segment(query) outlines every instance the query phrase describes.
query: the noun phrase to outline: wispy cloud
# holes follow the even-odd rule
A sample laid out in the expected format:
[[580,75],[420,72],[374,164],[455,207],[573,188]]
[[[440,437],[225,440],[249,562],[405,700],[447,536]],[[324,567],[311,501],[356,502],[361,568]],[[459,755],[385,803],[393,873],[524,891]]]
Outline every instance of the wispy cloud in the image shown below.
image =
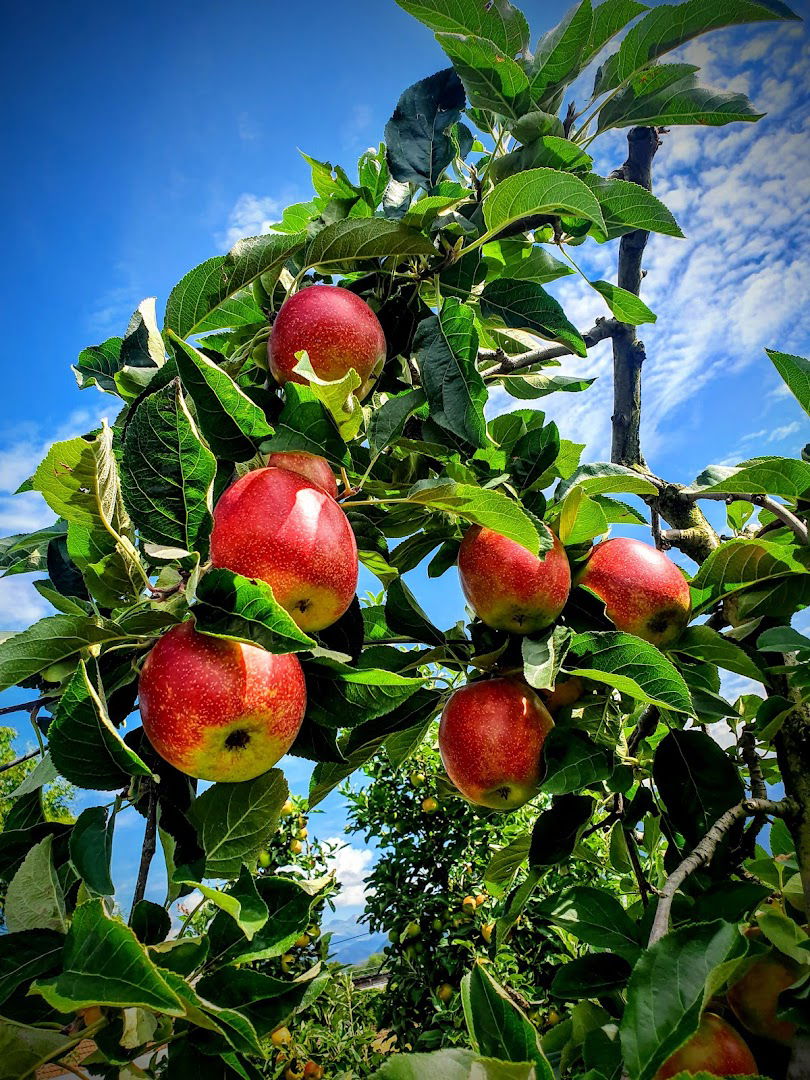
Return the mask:
[[278,222],[287,203],[277,198],[249,193],[243,193],[239,197],[229,213],[227,229],[217,237],[222,250],[228,250],[240,239],[251,236],[257,236],[269,231],[272,224]]
[[330,844],[340,845],[328,860],[328,868],[334,871],[342,888],[335,898],[335,907],[349,907],[362,906],[365,902],[367,888],[365,879],[371,868],[374,856],[371,850],[358,848],[344,842],[338,837],[330,837],[326,842]]

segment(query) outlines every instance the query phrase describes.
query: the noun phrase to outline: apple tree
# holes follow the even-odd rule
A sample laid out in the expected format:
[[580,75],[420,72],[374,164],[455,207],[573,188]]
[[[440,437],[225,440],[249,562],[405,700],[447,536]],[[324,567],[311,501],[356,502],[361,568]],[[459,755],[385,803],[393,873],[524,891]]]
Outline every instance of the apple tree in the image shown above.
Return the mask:
[[[21,1078],[91,1042],[90,1070],[104,1076],[272,1076],[279,1033],[319,990],[318,963],[300,974],[266,971],[309,927],[320,884],[255,870],[289,794],[278,760],[288,751],[314,762],[310,807],[381,751],[416,749],[440,714],[439,746],[449,778],[472,805],[503,811],[534,805],[517,875],[493,912],[495,947],[517,947],[516,925],[527,904],[568,946],[558,972],[562,1021],[542,1037],[514,994],[477,962],[460,986],[469,1045],[390,1058],[379,1076],[662,1078],[677,1068],[781,1077],[807,1069],[810,872],[809,642],[790,622],[810,601],[809,461],[765,456],[679,478],[653,475],[640,448],[641,372],[648,358],[635,328],[656,318],[640,296],[648,233],[680,240],[678,222],[652,191],[654,161],[672,124],[717,126],[759,118],[746,97],[704,88],[693,66],[667,60],[668,52],[710,29],[796,17],[780,0],[695,0],[650,8],[633,0],[582,1],[532,49],[527,18],[506,0],[398,0],[436,36],[449,64],[402,92],[379,147],[362,155],[355,174],[311,157],[313,199],[287,208],[275,227],[190,270],[167,296],[161,326],[154,299],[142,301],[122,335],[84,349],[74,367],[80,385],[108,394],[111,418],[84,436],[55,443],[22,490],[39,492],[56,516],[51,527],[0,541],[2,572],[41,571],[37,587],[56,611],[0,645],[0,689],[23,687],[42,742],[38,764],[18,784],[0,842],[7,933],[0,936],[0,1078]],[[553,393],[587,393],[588,381],[558,373],[558,360],[610,339],[615,359],[612,460],[594,463],[531,403]],[[629,897],[590,883],[549,889],[550,869],[570,862],[583,835],[618,825],[637,887]],[[594,325],[577,328],[545,285],[579,271],[577,246],[616,248],[616,280],[585,280],[594,293]],[[423,563],[431,580],[457,570],[474,614],[470,624],[434,625],[404,579]],[[111,840],[121,811],[131,806],[144,818],[143,844],[133,904],[122,913],[110,873]],[[56,778],[102,795],[72,823],[47,820],[40,796]],[[192,937],[173,932],[169,908],[198,889],[216,912]],[[776,350],[768,353],[788,388],[809,412],[810,362]],[[607,177],[594,172],[593,142],[614,129],[627,129],[628,155]],[[720,669],[754,680],[763,690],[731,704],[721,694]],[[151,865],[159,849],[170,882],[164,905],[144,898]],[[356,600],[358,560],[383,586],[379,602]],[[515,410],[493,417],[484,410],[496,387],[519,399]],[[700,507],[725,503],[729,536],[718,535]],[[648,528],[652,543],[605,538],[612,526]],[[569,699],[552,725],[543,692]],[[707,729],[722,720],[731,736],[720,745]],[[664,552],[675,549],[690,562],[684,576]],[[771,822],[769,850],[756,839]]]

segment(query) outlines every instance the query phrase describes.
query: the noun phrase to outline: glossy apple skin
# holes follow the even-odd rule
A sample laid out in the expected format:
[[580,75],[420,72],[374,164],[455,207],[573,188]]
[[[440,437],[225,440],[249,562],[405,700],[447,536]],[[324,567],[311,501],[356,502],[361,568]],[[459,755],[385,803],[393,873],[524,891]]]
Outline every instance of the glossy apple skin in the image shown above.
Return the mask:
[[729,1077],[737,1075],[756,1075],[759,1071],[752,1053],[740,1035],[723,1018],[711,1013],[705,1013],[702,1018],[698,1030],[655,1074],[654,1080],[668,1080],[681,1072],[698,1073],[702,1072],[719,1077]]
[[320,378],[331,381],[340,379],[353,367],[363,382],[355,394],[362,399],[371,389],[371,375],[376,366],[384,362],[386,355],[386,341],[381,325],[371,308],[356,294],[338,286],[314,285],[303,289],[286,300],[278,312],[268,343],[268,362],[271,373],[280,384],[290,381],[305,384],[307,380],[293,371],[297,363],[296,353],[306,351],[313,369]]
[[250,578],[259,579],[270,585],[275,597],[304,631],[317,631],[331,625],[347,610],[355,594],[359,571],[356,541],[346,515],[332,497],[305,478],[288,469],[266,468],[247,473],[227,489],[214,508],[211,542],[211,563]]
[[796,1025],[786,1020],[779,1019],[776,1015],[780,993],[795,982],[801,973],[800,965],[787,956],[773,950],[766,954],[755,956],[747,966],[741,978],[730,986],[727,993],[728,1004],[741,1024],[754,1035],[790,1045],[796,1033]]
[[455,691],[444,706],[439,729],[439,747],[444,766],[451,781],[464,796],[475,804],[498,810],[513,810],[523,805],[538,793],[543,772],[542,749],[546,736],[553,726],[553,720],[537,694],[520,679],[502,677],[471,683]]
[[679,637],[689,620],[691,613],[691,600],[689,586],[678,567],[664,554],[648,544],[630,538],[613,538],[595,546],[577,577],[577,584],[586,587],[604,603],[607,616],[619,630],[633,634],[659,646],[669,645]]
[[568,598],[571,585],[571,571],[565,551],[557,536],[553,536],[553,547],[541,557],[536,556],[517,543],[487,528],[472,526],[465,534],[459,550],[458,561],[459,576],[464,594],[469,604],[485,624],[493,628],[520,634],[530,634],[549,626],[561,612]]
[[290,748],[300,728],[306,707],[306,688],[302,668],[295,655],[274,655],[258,647],[198,633],[190,620],[170,629],[151,650],[140,673],[139,698],[143,727],[152,746],[166,761],[190,776],[218,782],[237,782],[251,779],[270,769]]
[[269,455],[266,464],[269,467],[286,469],[303,476],[324,490],[334,498],[337,498],[338,490],[336,479],[328,462],[322,457],[304,452],[280,452]]

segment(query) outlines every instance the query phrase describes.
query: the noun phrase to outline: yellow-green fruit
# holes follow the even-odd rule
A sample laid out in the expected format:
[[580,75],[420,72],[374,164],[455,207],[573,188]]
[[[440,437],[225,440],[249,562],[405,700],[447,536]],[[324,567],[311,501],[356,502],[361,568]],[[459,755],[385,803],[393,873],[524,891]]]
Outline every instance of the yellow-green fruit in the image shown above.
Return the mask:
[[415,921],[412,921],[408,923],[403,932],[403,938],[414,938],[419,936],[421,932],[421,928],[419,923]]
[[273,1045],[279,1047],[288,1046],[292,1039],[291,1033],[288,1027],[283,1026],[274,1030],[271,1034],[270,1038]]
[[310,944],[310,940],[309,936],[305,932],[296,939],[294,943],[297,948],[305,948]]
[[495,928],[495,923],[488,923],[481,926],[481,934],[484,940],[488,945],[491,941]]
[[321,930],[319,926],[313,924],[312,926],[308,927],[306,932],[310,938],[314,940],[318,938],[321,934]]
[[440,931],[443,929],[444,925],[443,921],[438,917],[433,920],[432,925],[434,931]]
[[304,841],[308,836],[308,830],[305,828],[300,828],[295,835],[296,839]]
[[290,844],[290,850],[293,855],[300,854],[303,849],[303,846],[300,840],[294,839]]
[[443,983],[437,988],[436,993],[437,998],[443,1003],[445,1004],[449,1002],[453,996],[455,991],[452,985],[448,983]]
[[288,799],[282,806],[280,812],[281,816],[287,816],[291,815],[294,811],[294,805],[292,801]]
[[482,906],[486,901],[486,896],[482,894],[476,894],[475,898],[475,902],[478,907]]
[[424,784],[426,778],[424,773],[420,772],[411,772],[409,775],[409,780],[412,785],[416,787]]
[[289,973],[290,970],[295,961],[294,955],[290,953],[287,953],[281,956],[281,968],[285,973]]
[[546,1022],[548,1026],[553,1026],[559,1023],[561,1019],[560,1015],[555,1009],[551,1009],[548,1013],[546,1018]]
[[468,895],[462,900],[462,907],[467,914],[472,913],[476,909],[477,905],[475,897]]
[[432,797],[427,797],[422,801],[421,806],[422,810],[426,813],[432,813],[438,810],[439,804],[435,798],[431,796]]
[[395,930],[393,929],[389,931],[388,936],[389,941],[393,944],[397,944],[400,939],[400,934]]
[[271,864],[271,857],[268,851],[264,850],[259,853],[258,860],[259,865],[263,868],[268,868]]

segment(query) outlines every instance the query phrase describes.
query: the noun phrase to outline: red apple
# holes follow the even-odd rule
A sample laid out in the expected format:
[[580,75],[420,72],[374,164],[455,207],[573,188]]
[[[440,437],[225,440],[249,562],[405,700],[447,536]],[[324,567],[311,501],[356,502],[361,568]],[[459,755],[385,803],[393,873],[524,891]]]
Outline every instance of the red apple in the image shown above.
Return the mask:
[[266,463],[268,467],[287,469],[305,477],[324,490],[334,498],[338,495],[337,483],[329,463],[322,457],[305,452],[280,452],[269,455]]
[[355,394],[360,398],[366,396],[372,385],[372,372],[383,364],[386,356],[386,341],[381,325],[371,308],[356,294],[338,286],[314,285],[303,289],[287,299],[278,312],[268,343],[268,359],[270,370],[277,382],[282,384],[289,381],[305,384],[307,380],[293,370],[298,362],[295,354],[305,351],[316,374],[322,379],[332,381],[341,379],[353,367],[363,382]]
[[654,1080],[668,1080],[681,1072],[694,1073],[704,1073],[723,1078],[738,1075],[758,1074],[758,1067],[750,1050],[739,1034],[728,1023],[718,1016],[708,1012],[703,1015],[697,1031],[682,1047],[665,1062],[655,1075]]
[[356,590],[359,570],[356,541],[346,515],[332,497],[305,478],[288,469],[264,468],[247,473],[227,489],[215,507],[211,544],[211,563],[247,577],[262,580],[271,586],[275,597],[304,631],[316,631],[332,625],[348,608]]
[[439,727],[439,746],[443,763],[451,781],[466,798],[476,804],[499,810],[513,810],[523,805],[538,793],[543,771],[542,746],[554,722],[538,695],[524,682],[516,678],[501,677],[471,683],[455,691],[445,705]]
[[796,1033],[796,1025],[789,1021],[780,1019],[776,1016],[780,993],[795,982],[801,973],[801,967],[797,962],[773,949],[770,953],[755,956],[746,967],[743,976],[730,986],[727,993],[728,1004],[741,1024],[754,1035],[790,1045]]
[[653,547],[638,540],[625,538],[613,538],[596,545],[578,575],[576,584],[586,587],[605,604],[606,615],[618,629],[635,635],[658,646],[668,646],[679,637],[691,617],[691,602],[689,585],[679,569],[667,556]]
[[198,633],[190,620],[170,629],[153,647],[142,668],[139,684],[139,701],[144,730],[153,747],[166,761],[190,776],[213,781],[237,782],[251,779],[270,769],[290,748],[301,726],[306,706],[306,688],[302,668],[295,655],[275,655],[251,645]]
[[561,612],[569,595],[571,580],[570,566],[564,549],[558,538],[553,536],[553,548],[537,557],[519,544],[487,528],[472,526],[465,534],[458,554],[458,569],[464,595],[476,614],[490,627],[521,634],[530,634],[549,626]]

